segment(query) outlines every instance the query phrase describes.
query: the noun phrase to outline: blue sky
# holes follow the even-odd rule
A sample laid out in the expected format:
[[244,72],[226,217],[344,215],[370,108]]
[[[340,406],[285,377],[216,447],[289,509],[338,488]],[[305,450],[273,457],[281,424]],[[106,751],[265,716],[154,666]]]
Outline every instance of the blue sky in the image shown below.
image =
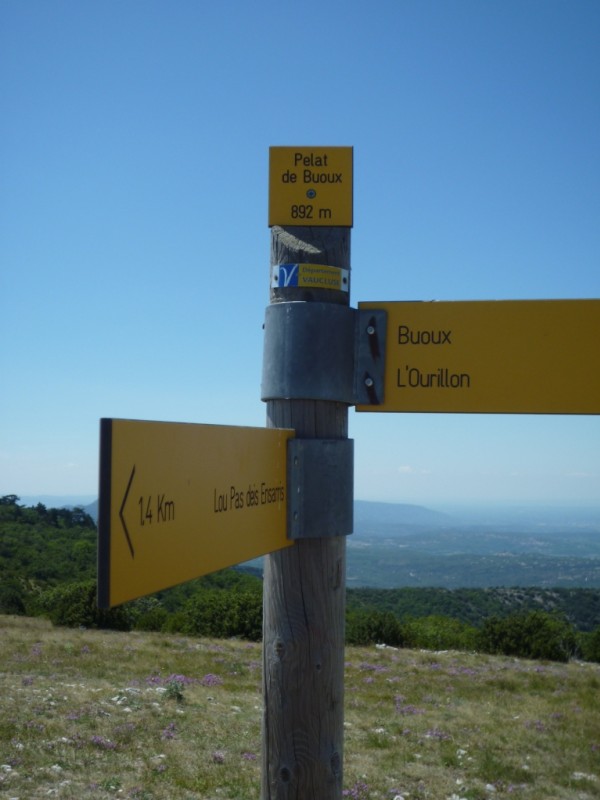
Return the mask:
[[[368,6],[353,0],[308,2],[206,2],[2,0],[0,10],[0,494],[96,495],[98,480],[98,424],[100,416],[262,426],[266,415],[260,396],[263,316],[268,300],[270,234],[267,225],[268,153],[269,145],[353,145],[355,167],[352,300],[478,300],[600,297],[600,5],[594,0],[439,0],[381,0]],[[357,414],[351,410],[350,429],[356,449],[355,494],[356,498],[437,505],[457,503],[600,503],[600,421],[599,417],[410,414]],[[590,364],[597,363],[598,343],[590,343]]]

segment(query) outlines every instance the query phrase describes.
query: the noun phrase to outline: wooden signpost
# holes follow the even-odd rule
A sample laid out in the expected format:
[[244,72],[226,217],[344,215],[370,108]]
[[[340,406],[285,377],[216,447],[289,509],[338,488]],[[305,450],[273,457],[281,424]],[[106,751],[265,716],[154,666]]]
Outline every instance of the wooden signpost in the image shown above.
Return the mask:
[[350,308],[350,231],[353,221],[353,150],[349,147],[271,147],[268,221],[271,228],[270,304],[266,314],[262,396],[267,405],[267,429],[111,420],[101,421],[99,548],[99,605],[108,607],[267,553],[264,571],[263,672],[263,723],[261,800],[341,800],[343,780],[344,627],[345,607],[345,535],[352,532],[353,479],[352,444],[348,439],[348,406],[372,412],[424,412],[600,414],[600,300],[586,300],[414,303],[398,302],[360,303],[358,310]]

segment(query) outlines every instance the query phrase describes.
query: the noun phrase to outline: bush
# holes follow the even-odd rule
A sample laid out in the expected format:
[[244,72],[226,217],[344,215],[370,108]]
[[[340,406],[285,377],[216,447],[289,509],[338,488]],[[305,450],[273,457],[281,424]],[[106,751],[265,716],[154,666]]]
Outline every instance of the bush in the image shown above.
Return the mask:
[[184,609],[185,621],[181,632],[191,635],[220,638],[239,637],[259,642],[262,636],[262,592],[253,590],[237,592],[214,589],[201,589],[186,604]]
[[26,593],[21,583],[17,580],[13,578],[3,579],[0,585],[0,614],[23,615],[26,613]]
[[98,608],[96,600],[97,587],[96,581],[89,581],[62,585],[44,592],[39,599],[39,607],[42,615],[48,617],[56,626],[102,628],[121,630],[130,630],[131,626],[129,614],[126,607],[119,607],[108,610],[102,610]]
[[433,650],[463,650],[467,651],[476,649],[477,636],[478,632],[474,627],[455,619],[439,615],[431,615],[406,621],[403,626],[406,644],[409,647]]
[[372,610],[357,610],[348,612],[346,618],[346,643],[352,645],[386,644],[392,646],[402,646],[404,642],[402,628],[398,620],[392,612],[383,612]]
[[533,612],[512,615],[506,618],[493,617],[485,621],[478,637],[479,649],[487,653],[564,662],[568,661],[577,652],[577,640],[573,629],[567,621],[542,611],[531,611]]
[[127,605],[130,618],[131,627],[136,630],[145,631],[162,631],[165,625],[169,615],[159,599],[153,596],[138,598]]
[[579,643],[582,657],[587,661],[600,663],[600,628],[597,628],[596,630],[590,633],[582,633],[579,637]]

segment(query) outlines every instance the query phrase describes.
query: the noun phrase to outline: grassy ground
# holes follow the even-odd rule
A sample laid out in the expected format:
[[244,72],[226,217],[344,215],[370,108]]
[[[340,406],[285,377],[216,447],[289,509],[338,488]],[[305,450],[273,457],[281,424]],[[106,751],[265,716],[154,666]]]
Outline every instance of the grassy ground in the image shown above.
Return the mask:
[[[53,628],[41,619],[0,617],[0,798],[136,798],[140,800],[252,800],[260,795],[261,646],[238,641],[199,640],[160,634],[102,632]],[[543,800],[600,798],[600,665],[540,663],[451,652],[438,653],[374,648],[346,648],[345,796],[355,800],[421,800],[481,800],[503,797]]]

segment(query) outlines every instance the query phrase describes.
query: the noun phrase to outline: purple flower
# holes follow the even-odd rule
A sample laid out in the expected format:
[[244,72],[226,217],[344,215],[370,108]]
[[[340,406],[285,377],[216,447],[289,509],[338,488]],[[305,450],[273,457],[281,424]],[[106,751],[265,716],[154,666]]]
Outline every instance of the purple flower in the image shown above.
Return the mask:
[[161,734],[161,738],[164,740],[174,739],[176,735],[176,726],[174,722],[171,722],[164,728]]
[[97,747],[101,749],[110,750],[116,749],[116,744],[110,740],[102,736],[95,735],[90,738],[90,743]]
[[224,763],[225,759],[225,753],[222,751],[215,751],[212,755],[212,759],[213,763],[217,763],[220,764]]
[[426,737],[435,739],[439,741],[450,740],[451,736],[436,727],[428,730],[426,733]]
[[342,793],[344,797],[352,798],[352,800],[368,800],[368,794],[369,788],[367,784],[363,782],[356,782],[352,788],[344,790]]
[[204,676],[200,681],[202,686],[211,687],[215,686],[222,685],[223,681],[219,676],[211,673]]
[[524,723],[526,728],[530,729],[534,729],[539,732],[545,732],[546,727],[543,722],[539,720],[533,721],[527,721]]
[[400,696],[396,701],[396,710],[399,714],[404,715],[420,715],[425,713],[425,710],[410,704],[402,705],[403,698]]

